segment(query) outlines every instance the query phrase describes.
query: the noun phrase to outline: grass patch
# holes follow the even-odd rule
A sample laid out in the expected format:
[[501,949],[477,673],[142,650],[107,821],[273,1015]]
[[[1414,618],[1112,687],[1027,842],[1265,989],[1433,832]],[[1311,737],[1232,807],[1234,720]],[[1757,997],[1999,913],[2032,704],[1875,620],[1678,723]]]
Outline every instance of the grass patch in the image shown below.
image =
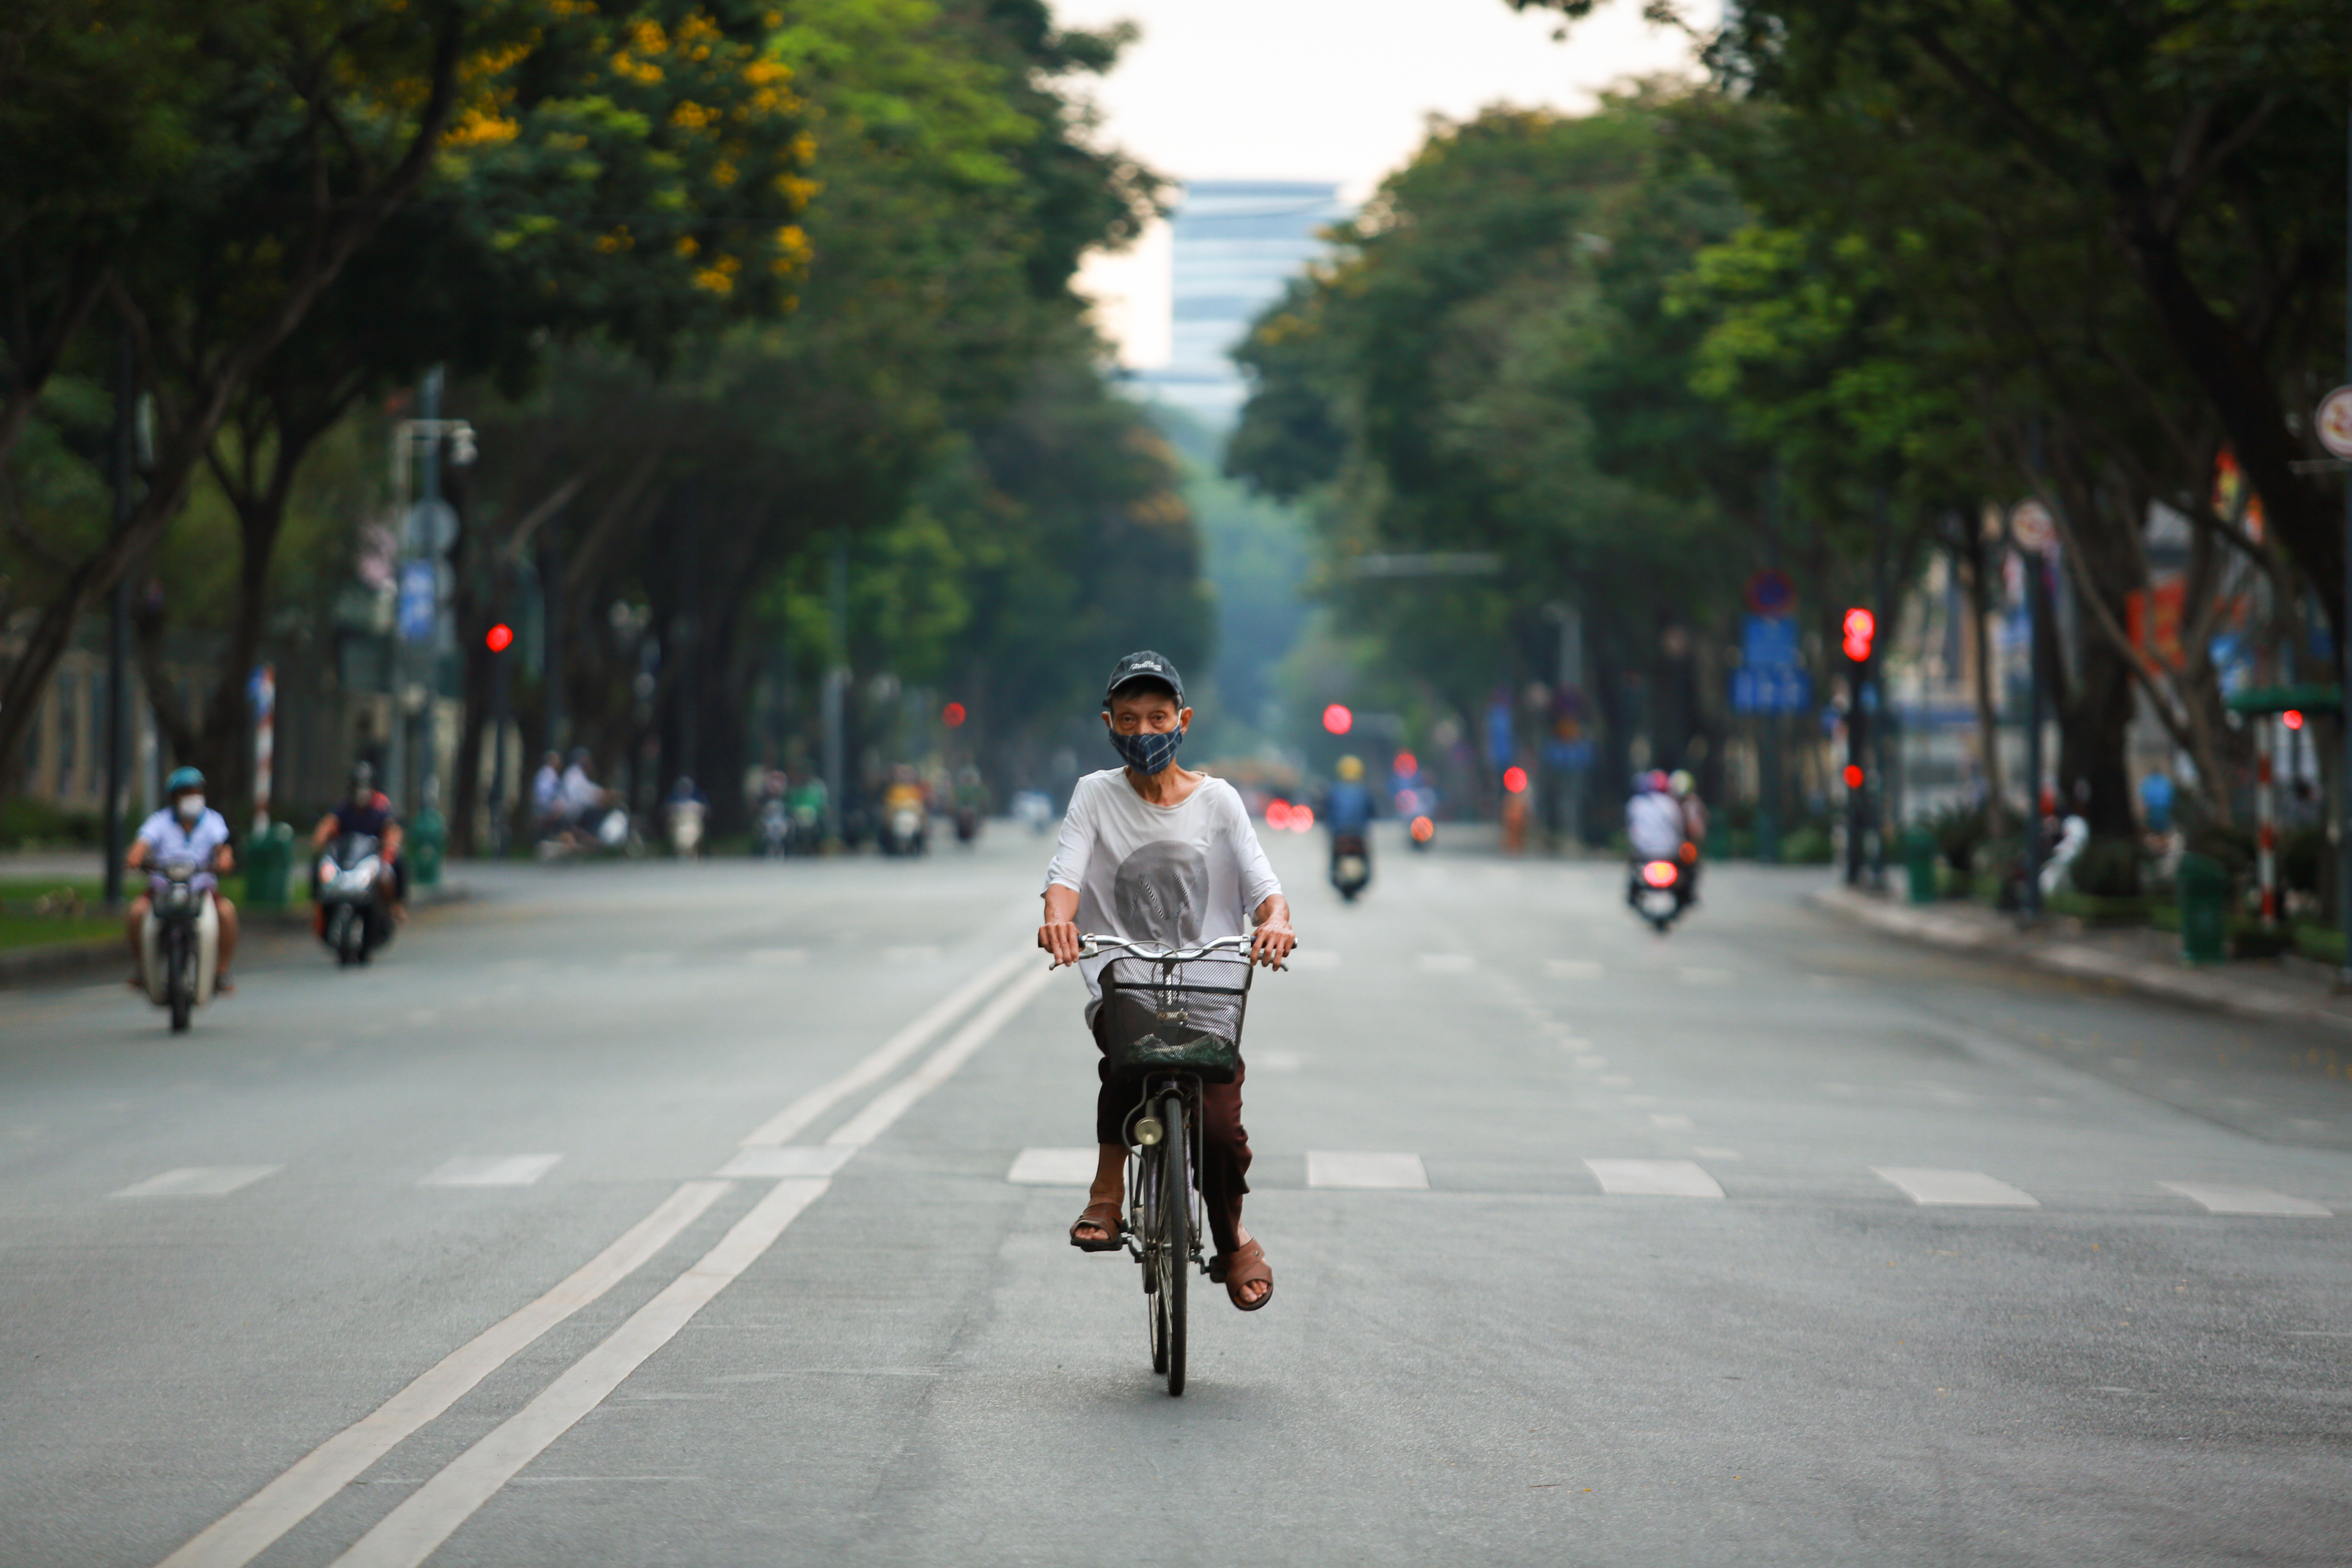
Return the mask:
[[116,919],[103,914],[76,918],[63,918],[8,913],[0,913],[0,950],[37,946],[120,934],[122,926]]

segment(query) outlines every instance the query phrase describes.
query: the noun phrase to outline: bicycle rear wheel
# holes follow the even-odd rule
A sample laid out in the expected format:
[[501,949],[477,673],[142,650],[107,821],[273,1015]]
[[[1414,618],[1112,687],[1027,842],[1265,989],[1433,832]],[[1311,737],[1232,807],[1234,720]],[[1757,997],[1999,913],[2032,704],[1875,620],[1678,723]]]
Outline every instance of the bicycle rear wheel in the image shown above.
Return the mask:
[[1139,1259],[1147,1300],[1147,1316],[1153,1373],[1163,1373],[1168,1370],[1168,1327],[1160,1255],[1161,1194],[1166,1192],[1164,1146],[1146,1148],[1138,1162],[1139,1212],[1136,1233],[1142,1242]]
[[1162,1329],[1168,1391],[1171,1396],[1181,1396],[1184,1390],[1187,1314],[1186,1308],[1187,1281],[1192,1264],[1192,1200],[1191,1146],[1184,1096],[1171,1093],[1163,1103],[1164,1160],[1159,1194],[1161,1223],[1158,1256],[1160,1273],[1156,1294]]

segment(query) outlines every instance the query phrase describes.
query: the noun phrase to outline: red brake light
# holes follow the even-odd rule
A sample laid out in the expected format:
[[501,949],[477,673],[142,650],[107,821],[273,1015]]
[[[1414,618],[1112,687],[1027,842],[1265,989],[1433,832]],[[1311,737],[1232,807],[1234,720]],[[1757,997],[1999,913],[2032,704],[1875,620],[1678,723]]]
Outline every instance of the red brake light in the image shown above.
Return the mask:
[[1678,875],[1678,868],[1673,861],[1654,860],[1644,866],[1643,874],[1644,881],[1653,889],[1666,889],[1673,885]]

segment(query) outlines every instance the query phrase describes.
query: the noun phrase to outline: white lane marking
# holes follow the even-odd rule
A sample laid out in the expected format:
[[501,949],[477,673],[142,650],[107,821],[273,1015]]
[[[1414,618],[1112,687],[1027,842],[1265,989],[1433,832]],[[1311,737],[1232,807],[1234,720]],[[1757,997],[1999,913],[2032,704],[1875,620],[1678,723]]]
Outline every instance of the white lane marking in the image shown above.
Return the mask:
[[772,947],[748,950],[745,955],[746,962],[757,965],[796,965],[805,963],[809,955],[807,949],[795,947]]
[[242,1568],[417,1430],[436,1418],[493,1371],[647,1262],[731,1187],[728,1182],[689,1181],[604,1250],[549,1291],[449,1354],[362,1420],[336,1435],[163,1561],[159,1568]]
[[1028,1148],[1021,1151],[1007,1173],[1006,1180],[1013,1184],[1066,1186],[1090,1186],[1097,1171],[1097,1150],[1093,1147],[1077,1148]]
[[674,952],[664,951],[630,953],[623,956],[622,964],[623,968],[667,967],[675,963],[677,955]]
[[1729,984],[1733,977],[1730,972],[1713,968],[1682,967],[1677,970],[1678,976],[1685,984],[1710,985]]
[[[867,1103],[857,1115],[828,1137],[827,1145],[861,1147],[874,1141],[905,1111],[951,1076],[1053,979],[1056,972],[1039,963],[1004,988],[961,1029],[913,1072]],[[1034,962],[1042,956],[1033,952],[1025,957]]]
[[1630,1087],[1633,1079],[1627,1074],[1604,1075],[1599,1081],[1605,1087],[1622,1089]]
[[1291,969],[1339,968],[1341,963],[1340,954],[1334,951],[1321,948],[1297,948],[1284,962]]
[[916,1052],[967,1009],[1010,979],[1019,968],[1040,958],[1033,945],[1010,953],[920,1015],[853,1068],[828,1083],[801,1097],[740,1142],[743,1146],[783,1144],[844,1099],[880,1079]]
[[1374,1190],[1427,1190],[1429,1183],[1422,1159],[1416,1152],[1309,1152],[1307,1156],[1307,1179],[1309,1188]]
[[1605,976],[1605,968],[1601,963],[1591,961],[1553,959],[1546,962],[1546,973],[1555,977],[1582,979],[1600,979]]
[[1724,1160],[1738,1160],[1744,1158],[1738,1151],[1727,1147],[1715,1146],[1695,1146],[1693,1152],[1703,1158]]
[[1677,1131],[1690,1131],[1695,1129],[1695,1123],[1692,1118],[1686,1114],[1652,1112],[1649,1118],[1653,1125],[1662,1130]]
[[118,1198],[139,1198],[179,1196],[215,1196],[227,1194],[261,1180],[283,1169],[283,1165],[273,1165],[178,1168],[165,1172],[110,1194]]
[[823,1180],[786,1180],[779,1184],[732,1226],[699,1262],[679,1276],[518,1413],[434,1476],[336,1560],[334,1568],[417,1568],[489,1498],[600,1403],[748,1268],[829,1184]]
[[1595,1055],[1577,1055],[1571,1057],[1572,1066],[1580,1070],[1595,1070],[1604,1068],[1609,1065],[1606,1058]]
[[1717,1183],[1696,1163],[1687,1161],[1625,1159],[1587,1159],[1583,1161],[1606,1194],[1627,1195],[1664,1195],[1720,1199],[1726,1195]]
[[941,951],[935,945],[888,946],[885,951],[885,959],[893,963],[933,963],[939,959]]
[[1475,967],[1475,958],[1468,953],[1423,953],[1419,956],[1419,964],[1422,971],[1434,973],[1468,973]]
[[2159,1181],[2158,1186],[2191,1200],[2214,1214],[2310,1217],[2333,1217],[2333,1212],[2320,1204],[2257,1187],[2229,1184]]
[[1903,1191],[1921,1205],[1947,1205],[2040,1207],[2038,1200],[2021,1189],[1978,1172],[1934,1169],[1871,1167],[1874,1174]]
[[832,1175],[856,1153],[856,1149],[795,1145],[792,1146],[754,1146],[740,1149],[713,1174],[721,1177],[761,1178],[821,1177]]
[[419,1185],[464,1187],[533,1184],[563,1157],[559,1153],[492,1156],[462,1156],[450,1159],[419,1181]]
[[1285,1050],[1270,1050],[1265,1052],[1251,1055],[1246,1065],[1261,1071],[1285,1072],[1299,1070],[1303,1067],[1305,1058],[1297,1053]]

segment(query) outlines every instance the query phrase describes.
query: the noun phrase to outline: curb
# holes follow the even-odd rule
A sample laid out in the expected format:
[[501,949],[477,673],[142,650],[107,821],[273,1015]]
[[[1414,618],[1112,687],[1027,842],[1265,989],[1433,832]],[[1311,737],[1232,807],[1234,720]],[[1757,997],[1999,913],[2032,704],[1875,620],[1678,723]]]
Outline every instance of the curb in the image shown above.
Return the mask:
[[1815,907],[1877,931],[1927,945],[2012,960],[2049,973],[2102,982],[2147,996],[2268,1022],[2316,1022],[2352,1031],[2352,1012],[2322,1001],[2305,1001],[2239,984],[2221,974],[2137,960],[2089,945],[1996,930],[1927,908],[1890,904],[1842,887],[1813,889],[1805,899]]
[[[0,950],[0,990],[16,989],[47,980],[66,978],[121,964],[124,949],[120,934]],[[278,910],[243,911],[247,929],[308,932],[310,921],[308,905]],[[415,889],[411,897],[412,912],[474,901],[478,896],[465,884],[453,884],[429,889]]]

